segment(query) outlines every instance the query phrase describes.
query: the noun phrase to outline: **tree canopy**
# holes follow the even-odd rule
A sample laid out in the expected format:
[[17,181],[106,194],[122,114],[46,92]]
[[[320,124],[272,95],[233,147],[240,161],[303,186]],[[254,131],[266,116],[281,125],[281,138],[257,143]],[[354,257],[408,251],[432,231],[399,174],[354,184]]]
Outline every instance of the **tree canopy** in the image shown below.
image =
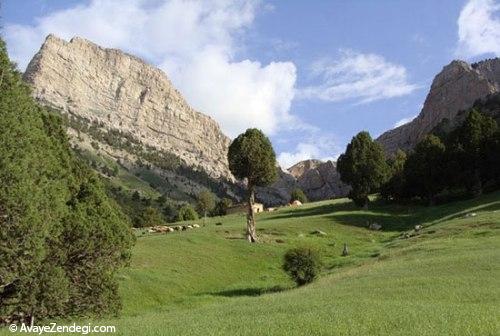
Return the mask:
[[384,153],[382,148],[378,143],[374,142],[368,132],[360,132],[354,137],[348,145],[345,153],[340,156],[337,163],[337,169],[343,182],[349,184],[352,188],[349,196],[356,204],[366,207],[368,203],[368,195],[377,191],[387,178],[389,168],[385,159]]
[[99,177],[74,157],[69,145],[61,118],[46,111],[37,105],[31,97],[29,88],[22,82],[20,75],[8,58],[5,43],[0,39],[0,253],[0,324],[6,321],[23,321],[29,319],[76,315],[102,315],[118,312],[120,305],[115,275],[117,270],[127,263],[133,241],[130,225],[115,203],[108,198]]
[[239,135],[231,144],[228,151],[228,157],[229,167],[234,176],[240,179],[247,179],[248,187],[248,204],[247,227],[247,239],[251,242],[255,242],[256,238],[255,219],[253,211],[254,197],[254,188],[257,186],[265,186],[270,184],[275,181],[277,177],[276,156],[270,141],[260,130],[254,128],[247,129],[245,133]]

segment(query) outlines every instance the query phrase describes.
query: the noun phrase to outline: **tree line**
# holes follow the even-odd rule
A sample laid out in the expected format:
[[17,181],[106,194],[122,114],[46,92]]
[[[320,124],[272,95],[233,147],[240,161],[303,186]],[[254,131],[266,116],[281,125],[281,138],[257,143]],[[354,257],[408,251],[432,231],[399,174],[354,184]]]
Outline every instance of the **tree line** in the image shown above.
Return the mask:
[[343,182],[350,184],[352,188],[349,196],[357,205],[367,208],[369,200],[368,195],[379,192],[384,199],[399,202],[406,202],[412,200],[421,200],[430,205],[460,197],[475,197],[486,191],[492,191],[500,188],[500,132],[496,120],[476,107],[465,112],[466,117],[461,124],[446,132],[438,132],[426,136],[409,152],[398,151],[392,156],[386,158],[382,147],[372,139],[367,132],[359,132],[347,146],[346,152],[339,157],[337,168]]

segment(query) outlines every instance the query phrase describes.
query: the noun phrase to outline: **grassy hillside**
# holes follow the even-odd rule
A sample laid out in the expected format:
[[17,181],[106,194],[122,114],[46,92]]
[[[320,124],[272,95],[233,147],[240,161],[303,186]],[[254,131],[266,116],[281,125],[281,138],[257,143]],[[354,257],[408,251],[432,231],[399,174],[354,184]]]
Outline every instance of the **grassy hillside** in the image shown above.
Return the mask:
[[[209,219],[206,226],[195,230],[164,235],[141,235],[136,244],[131,267],[121,273],[121,290],[125,309],[119,319],[90,322],[117,325],[118,334],[129,335],[446,335],[500,335],[500,289],[497,282],[500,277],[500,193],[494,193],[472,201],[467,201],[430,208],[374,204],[369,212],[357,210],[346,200],[320,202],[259,215],[257,225],[262,243],[252,245],[243,240],[244,217],[237,215]],[[297,245],[310,245],[319,249],[324,263],[322,277],[313,284],[296,289],[281,269],[282,256],[287,249]],[[406,232],[414,234],[412,228],[418,224],[425,226],[422,231],[406,240],[401,236]],[[365,225],[375,222],[383,226],[383,231],[369,231]],[[343,243],[347,243],[351,252],[349,257],[340,257]],[[311,234],[314,230],[325,231],[326,236]]]

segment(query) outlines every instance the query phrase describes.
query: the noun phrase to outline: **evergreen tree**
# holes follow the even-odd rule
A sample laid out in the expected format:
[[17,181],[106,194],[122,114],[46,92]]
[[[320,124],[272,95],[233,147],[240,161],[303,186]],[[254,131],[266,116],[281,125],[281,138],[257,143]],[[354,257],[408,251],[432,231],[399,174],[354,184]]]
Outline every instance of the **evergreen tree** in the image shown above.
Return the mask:
[[120,211],[107,197],[97,176],[73,157],[60,118],[50,114],[38,107],[31,97],[28,87],[23,83],[19,74],[8,58],[5,43],[0,39],[0,303],[0,324],[10,321],[29,321],[34,319],[82,314],[102,314],[118,312],[119,302],[114,274],[127,261],[129,250],[133,241],[129,225]]
[[381,196],[387,200],[393,199],[394,200],[400,200],[407,197],[405,191],[406,187],[405,184],[406,182],[404,174],[404,168],[406,163],[407,157],[406,153],[402,150],[398,150],[395,155],[387,160],[389,171],[389,179],[381,188]]
[[255,197],[255,187],[260,186],[266,186],[275,181],[277,177],[276,158],[275,153],[269,140],[259,129],[247,129],[245,133],[241,134],[231,143],[228,153],[228,157],[229,167],[234,176],[240,179],[247,179],[248,187],[248,202],[247,229],[246,233],[248,241],[255,242],[257,238],[255,224],[255,218],[253,210],[253,206]]
[[233,202],[228,198],[222,198],[217,204],[214,210],[214,213],[219,216],[223,216],[227,214],[228,209],[233,205]]
[[369,200],[368,195],[378,190],[382,184],[386,181],[388,173],[388,166],[385,160],[383,149],[378,143],[374,142],[368,132],[359,132],[351,141],[348,145],[345,153],[340,156],[337,163],[337,169],[343,182],[349,184],[352,188],[349,197],[358,205],[367,208]]
[[147,227],[160,225],[164,225],[165,223],[163,217],[156,207],[149,206],[143,209],[143,211],[136,224],[137,227]]
[[291,195],[291,199],[290,201],[292,202],[296,200],[301,202],[302,203],[307,203],[308,201],[307,197],[303,191],[299,188],[295,188],[292,192]]
[[498,128],[496,123],[492,118],[481,113],[477,109],[472,109],[467,116],[463,124],[450,134],[449,139],[454,149],[453,153],[456,164],[453,171],[461,173],[459,177],[462,184],[463,182],[471,195],[477,196],[482,193],[482,186],[486,179],[487,174],[482,174],[487,160],[485,154],[486,146],[489,139],[494,135]]
[[200,213],[204,217],[204,221],[206,221],[206,217],[208,213],[209,213],[214,209],[215,205],[215,197],[213,193],[207,190],[204,190],[199,193],[197,197],[197,207]]
[[439,192],[443,190],[446,185],[445,177],[445,147],[439,138],[433,135],[428,135],[415,147],[414,151],[408,158],[405,167],[405,177],[407,181],[406,189],[409,194],[419,196],[428,201],[429,205],[435,204],[435,197]]
[[481,168],[481,173],[485,180],[491,181],[495,188],[500,188],[500,130],[498,130],[486,140],[484,144],[483,151],[483,158]]

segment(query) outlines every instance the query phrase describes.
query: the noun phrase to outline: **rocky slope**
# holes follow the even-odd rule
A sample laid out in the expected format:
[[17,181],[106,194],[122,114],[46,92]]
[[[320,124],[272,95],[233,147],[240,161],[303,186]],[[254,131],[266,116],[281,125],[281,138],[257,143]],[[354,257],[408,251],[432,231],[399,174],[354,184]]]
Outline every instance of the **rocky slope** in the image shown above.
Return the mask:
[[240,199],[242,190],[228,169],[227,152],[230,141],[221,131],[216,121],[192,108],[170,82],[165,73],[137,58],[119,50],[103,48],[87,40],[77,37],[68,41],[49,35],[26,69],[24,79],[32,88],[34,97],[42,104],[66,116],[68,121],[68,133],[75,152],[106,178],[120,199],[136,191],[145,198],[157,198],[161,195],[178,202],[191,201],[202,190],[208,188],[221,197],[230,197],[236,200]]
[[500,58],[495,58],[471,64],[461,61],[454,61],[445,67],[434,79],[420,114],[411,122],[382,134],[377,140],[385,149],[389,153],[393,153],[399,148],[405,150],[413,148],[425,135],[429,133],[444,119],[452,120],[459,112],[472,106],[475,101],[500,91]]
[[321,160],[311,159],[307,160],[301,161],[286,170],[291,174],[291,175],[297,179],[304,175],[307,172],[312,169],[316,168],[323,163]]
[[340,177],[336,169],[336,163],[332,161],[323,162],[319,160],[304,160],[291,167],[286,171],[280,169],[278,181],[271,186],[266,188],[259,188],[257,191],[257,198],[264,203],[272,205],[278,205],[290,202],[290,195],[294,188],[299,188],[303,190],[309,200],[313,201],[322,200],[346,196],[350,190],[349,186],[340,181]]
[[[310,166],[311,168],[304,171],[301,175],[297,177],[297,184],[300,189],[302,189],[310,200],[321,200],[342,197],[346,196],[350,192],[350,187],[342,182],[341,183],[340,176],[336,169],[336,162],[330,160],[325,162],[320,161]],[[289,169],[291,172],[296,165]]]
[[28,65],[24,78],[32,87],[35,98],[40,102],[70,115],[96,123],[105,131],[116,129],[127,134],[146,146],[173,154],[188,166],[201,168],[214,178],[233,179],[229,171],[226,156],[230,139],[222,133],[217,123],[211,118],[192,109],[162,71],[135,57],[114,49],[103,48],[87,40],[77,37],[68,42],[49,34],[39,51]]

